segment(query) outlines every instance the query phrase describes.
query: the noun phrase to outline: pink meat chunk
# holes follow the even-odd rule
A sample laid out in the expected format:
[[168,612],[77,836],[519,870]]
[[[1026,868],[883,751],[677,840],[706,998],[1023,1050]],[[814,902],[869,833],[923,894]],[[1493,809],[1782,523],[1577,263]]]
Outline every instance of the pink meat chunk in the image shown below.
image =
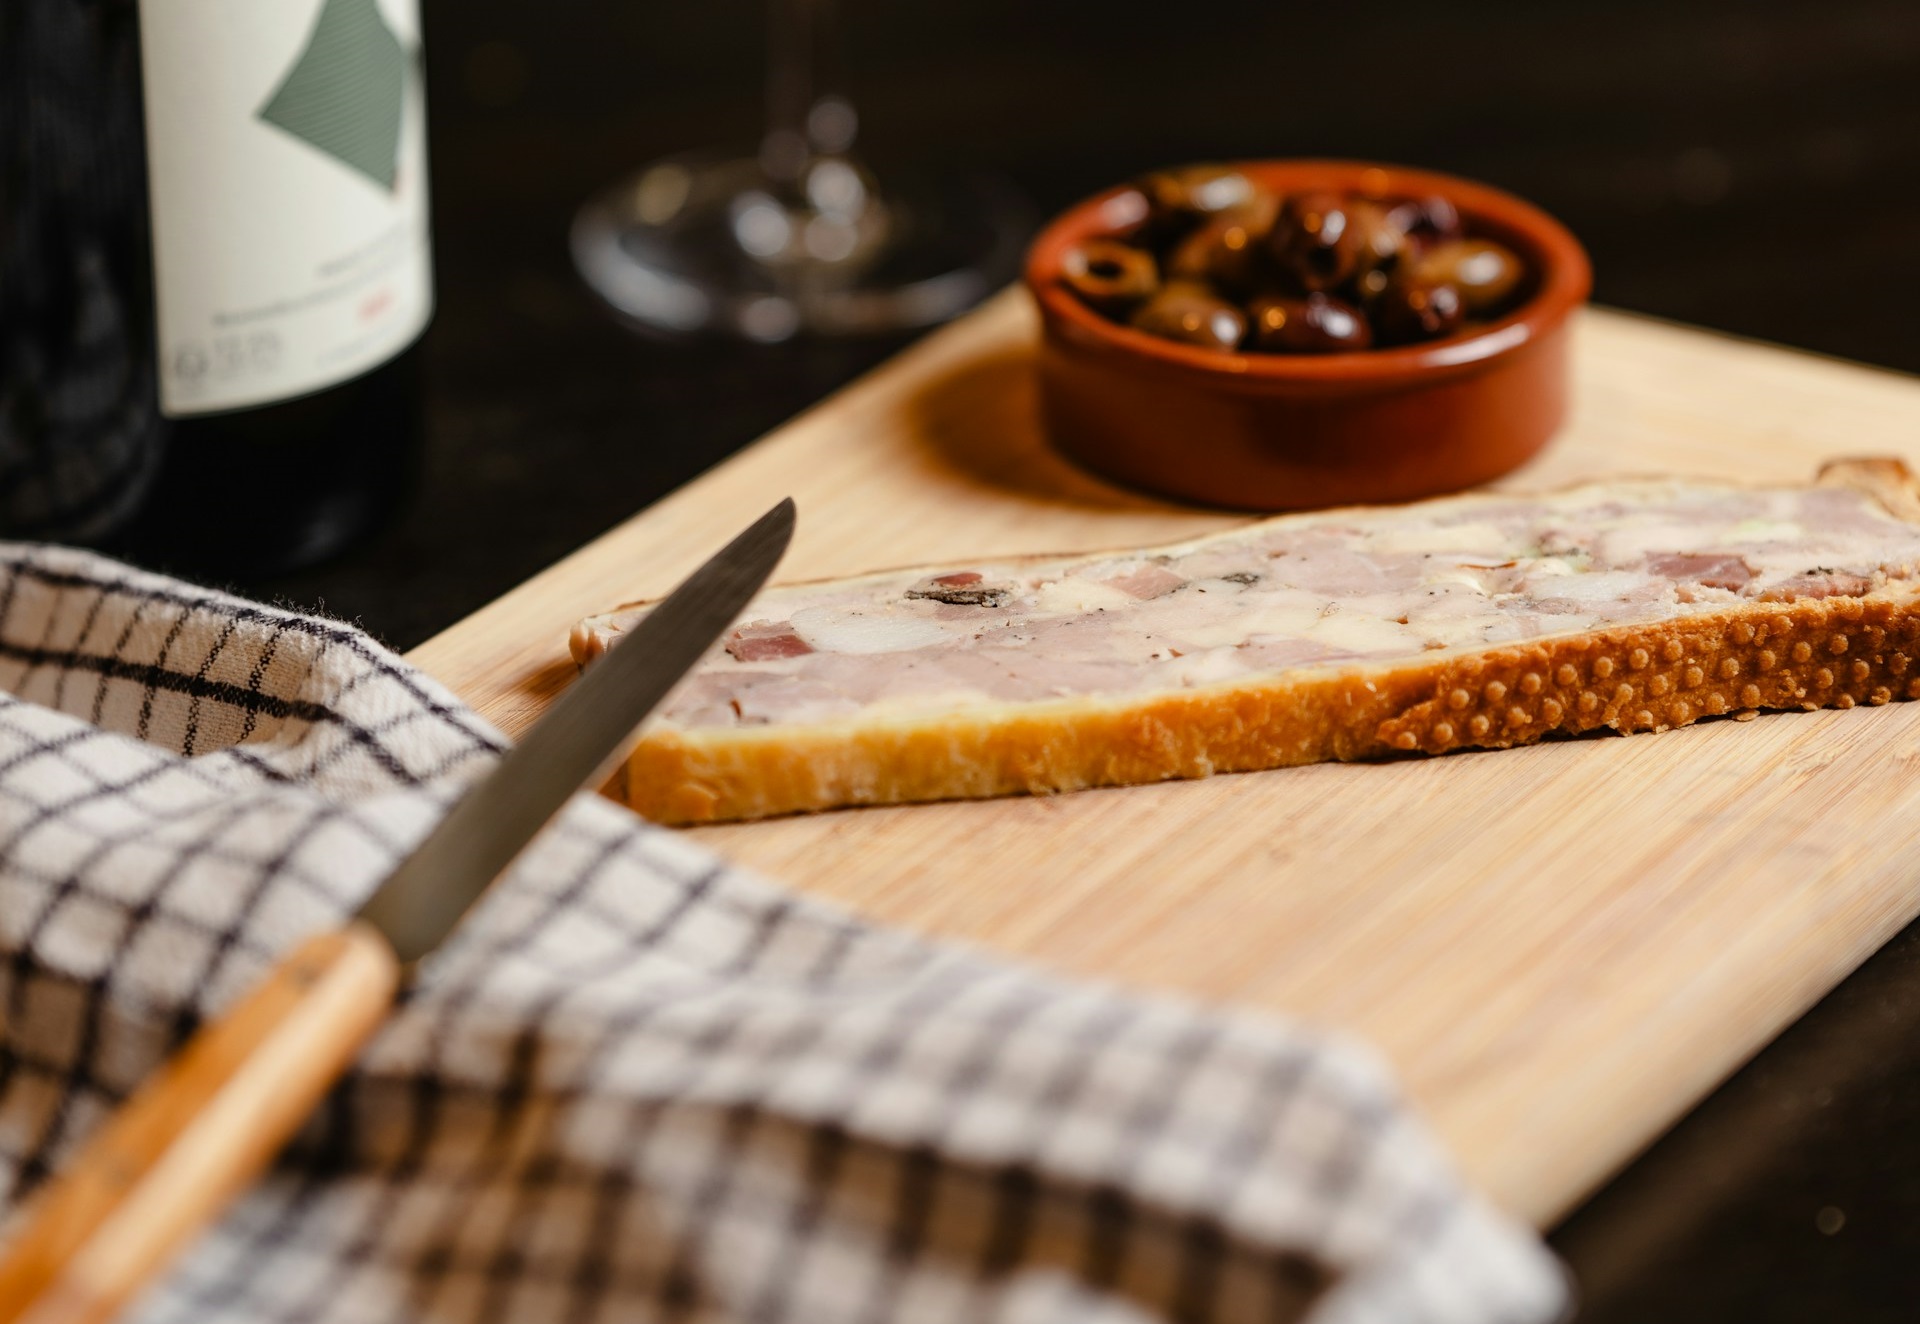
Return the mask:
[[746,663],[804,656],[815,651],[795,631],[789,622],[757,621],[736,629],[726,646],[726,651],[739,661]]
[[1676,581],[1696,583],[1706,587],[1738,592],[1753,580],[1753,572],[1741,557],[1721,554],[1673,553],[1652,557],[1648,567],[1653,573]]

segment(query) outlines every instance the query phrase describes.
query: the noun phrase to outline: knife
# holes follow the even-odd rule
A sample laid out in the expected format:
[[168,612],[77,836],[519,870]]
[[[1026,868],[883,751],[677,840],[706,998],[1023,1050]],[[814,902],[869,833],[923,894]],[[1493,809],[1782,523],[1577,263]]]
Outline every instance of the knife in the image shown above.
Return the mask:
[[790,541],[796,512],[787,498],[683,582],[618,645],[586,672],[485,779],[470,789],[344,927],[303,941],[230,1010],[201,1030],[89,1139],[66,1173],[36,1195],[0,1261],[0,1323],[68,1324],[109,1319],[266,1166],[378,1028],[410,967],[434,948],[571,795],[630,748],[640,722],[715,642],[765,583]]

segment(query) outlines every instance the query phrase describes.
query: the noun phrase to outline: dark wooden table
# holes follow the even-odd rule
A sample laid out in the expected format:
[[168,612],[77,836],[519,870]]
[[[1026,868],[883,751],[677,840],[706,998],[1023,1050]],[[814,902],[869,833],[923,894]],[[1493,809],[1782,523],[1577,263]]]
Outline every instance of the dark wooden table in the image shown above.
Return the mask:
[[[882,171],[997,169],[1046,212],[1154,164],[1243,155],[1349,155],[1419,164],[1483,178],[1535,199],[1567,221],[1593,252],[1600,301],[1812,349],[1920,371],[1920,11],[1907,0],[1713,0],[1570,7],[1525,2],[1298,6],[1223,0],[1204,7],[1080,0],[844,0],[849,65],[870,158]],[[580,285],[566,258],[567,222],[583,197],[647,158],[692,146],[752,141],[759,113],[761,6],[742,0],[681,4],[602,0],[427,0],[439,310],[427,347],[430,447],[424,492],[394,528],[330,567],[239,588],[355,619],[399,649],[412,646],[686,480],[900,347],[900,341],[757,348],[644,340],[617,325]],[[1920,1282],[1909,1231],[1920,1224],[1920,933],[1910,929],[1754,1061],[1553,1235],[1582,1282],[1588,1321],[1910,1319]]]

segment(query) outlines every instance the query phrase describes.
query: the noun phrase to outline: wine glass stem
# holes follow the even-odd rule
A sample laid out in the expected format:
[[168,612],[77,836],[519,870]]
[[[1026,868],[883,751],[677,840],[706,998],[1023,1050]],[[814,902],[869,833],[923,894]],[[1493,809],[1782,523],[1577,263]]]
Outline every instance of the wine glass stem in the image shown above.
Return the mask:
[[820,152],[843,153],[852,143],[852,109],[838,92],[836,0],[770,0],[766,131],[761,144],[762,166],[775,183],[797,190],[811,159]]

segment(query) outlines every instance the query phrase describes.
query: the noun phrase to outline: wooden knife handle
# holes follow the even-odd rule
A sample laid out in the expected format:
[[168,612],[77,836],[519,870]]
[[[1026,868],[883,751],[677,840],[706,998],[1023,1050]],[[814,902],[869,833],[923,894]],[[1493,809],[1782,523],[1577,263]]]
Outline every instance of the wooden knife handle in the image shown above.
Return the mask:
[[326,1093],[387,1013],[399,982],[399,962],[384,937],[357,922],[305,941],[224,1016],[206,1026],[91,1137],[68,1169],[32,1200],[0,1260],[0,1321],[63,1324],[107,1320],[167,1265],[184,1244],[261,1172]]

